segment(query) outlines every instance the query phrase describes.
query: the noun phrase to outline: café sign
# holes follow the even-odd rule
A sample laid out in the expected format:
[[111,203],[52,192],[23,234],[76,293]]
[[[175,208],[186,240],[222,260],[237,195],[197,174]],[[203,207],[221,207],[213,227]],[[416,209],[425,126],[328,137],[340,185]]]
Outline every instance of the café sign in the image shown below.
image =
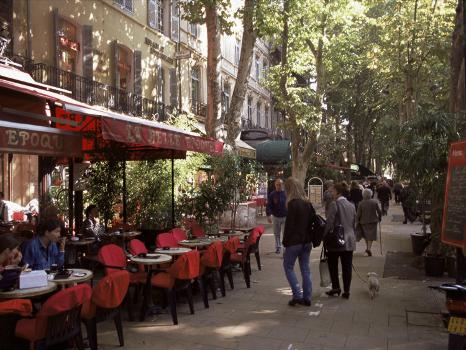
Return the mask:
[[82,157],[82,151],[81,136],[75,133],[67,132],[52,128],[35,126],[33,125],[0,121],[0,151],[4,152],[28,154],[63,157]]
[[210,139],[199,137],[201,136],[186,134],[177,132],[168,128],[143,125],[114,119],[102,118],[102,132],[104,139],[138,145],[148,146],[156,148],[198,152],[214,155],[220,155],[223,151],[223,143]]

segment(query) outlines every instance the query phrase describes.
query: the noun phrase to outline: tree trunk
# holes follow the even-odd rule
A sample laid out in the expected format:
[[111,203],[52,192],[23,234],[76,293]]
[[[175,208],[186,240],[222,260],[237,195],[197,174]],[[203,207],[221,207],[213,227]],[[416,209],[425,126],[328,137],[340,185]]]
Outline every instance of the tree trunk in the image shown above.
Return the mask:
[[244,6],[243,29],[240,58],[235,85],[229,110],[225,116],[225,122],[227,129],[227,138],[226,143],[234,147],[235,141],[241,130],[241,115],[247,90],[247,85],[251,67],[254,47],[257,35],[257,33],[254,27],[254,12],[255,0],[245,0]]
[[463,48],[464,36],[462,31],[463,11],[462,0],[458,0],[458,5],[456,10],[455,27],[452,36],[452,45],[450,57],[450,65],[451,69],[450,82],[449,111],[453,113],[458,111],[465,105],[459,101],[459,96],[462,88],[459,84],[460,74],[463,58]]
[[205,10],[206,14],[207,38],[208,43],[207,82],[207,113],[205,126],[207,137],[216,138],[216,123],[220,120],[221,106],[220,72],[220,59],[221,55],[220,46],[220,40],[221,36],[220,27],[218,20],[218,16],[217,9],[214,2],[211,6],[206,6]]

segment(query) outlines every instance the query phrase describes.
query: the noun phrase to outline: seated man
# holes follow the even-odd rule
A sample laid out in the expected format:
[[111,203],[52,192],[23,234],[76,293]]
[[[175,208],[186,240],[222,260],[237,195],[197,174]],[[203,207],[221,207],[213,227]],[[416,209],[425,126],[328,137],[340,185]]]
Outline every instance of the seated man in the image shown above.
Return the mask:
[[96,205],[91,204],[85,209],[86,218],[83,223],[82,228],[82,232],[86,237],[90,237],[94,238],[98,241],[100,240],[100,236],[103,232],[103,227],[99,224],[98,217],[98,209]]
[[51,265],[56,265],[60,267],[64,265],[65,238],[60,235],[63,226],[62,222],[56,219],[48,219],[38,225],[36,236],[28,242],[23,251],[23,263],[28,265],[34,270],[50,269]]

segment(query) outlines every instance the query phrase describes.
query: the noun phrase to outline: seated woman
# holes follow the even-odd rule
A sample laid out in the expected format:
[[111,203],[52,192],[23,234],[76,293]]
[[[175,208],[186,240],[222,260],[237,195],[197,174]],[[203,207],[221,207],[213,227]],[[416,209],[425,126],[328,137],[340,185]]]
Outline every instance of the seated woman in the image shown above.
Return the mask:
[[5,266],[12,265],[17,265],[21,262],[22,256],[21,252],[19,248],[20,244],[19,240],[11,233],[8,233],[0,235],[0,271],[2,271]]
[[40,223],[37,229],[37,235],[31,240],[27,244],[23,250],[23,263],[28,265],[34,270],[50,269],[51,265],[57,264],[59,268],[64,265],[65,237],[61,238],[61,231],[63,227],[63,223],[56,219],[48,219],[41,223]]
[[102,228],[98,220],[98,209],[96,205],[91,204],[86,208],[85,212],[86,218],[83,223],[82,228],[82,232],[85,237],[90,237],[94,238],[98,241],[100,240],[100,236],[102,232]]

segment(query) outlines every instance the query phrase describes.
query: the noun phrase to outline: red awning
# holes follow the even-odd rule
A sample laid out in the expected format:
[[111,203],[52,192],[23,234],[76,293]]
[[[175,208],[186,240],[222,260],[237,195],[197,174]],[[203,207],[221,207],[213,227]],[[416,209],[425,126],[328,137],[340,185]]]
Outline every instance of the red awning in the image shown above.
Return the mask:
[[[5,76],[0,68],[0,87],[54,102],[56,107],[54,117],[41,114],[30,113],[20,110],[16,110],[6,107],[0,102],[0,114],[16,115],[19,122],[21,117],[41,119],[47,125],[53,125],[57,128],[68,131],[83,133],[83,152],[90,154],[102,151],[103,147],[115,146],[116,144],[128,153],[138,153],[138,156],[126,156],[130,159],[146,159],[150,155],[156,158],[170,154],[176,157],[184,156],[185,151],[205,153],[212,155],[220,155],[223,151],[223,143],[215,140],[202,137],[198,135],[169,125],[112,112],[97,106],[91,106],[68,97],[45,89],[41,86],[35,85],[28,79],[18,76],[14,82],[12,73]],[[7,68],[20,72],[24,75],[25,73],[11,68]],[[154,156],[159,150],[160,156]],[[21,78],[25,81],[17,81]]]
[[0,151],[5,152],[29,154],[60,157],[66,156],[71,157],[82,157],[82,153],[81,142],[82,138],[79,133],[68,132],[53,128],[17,123],[3,121],[0,124]]

